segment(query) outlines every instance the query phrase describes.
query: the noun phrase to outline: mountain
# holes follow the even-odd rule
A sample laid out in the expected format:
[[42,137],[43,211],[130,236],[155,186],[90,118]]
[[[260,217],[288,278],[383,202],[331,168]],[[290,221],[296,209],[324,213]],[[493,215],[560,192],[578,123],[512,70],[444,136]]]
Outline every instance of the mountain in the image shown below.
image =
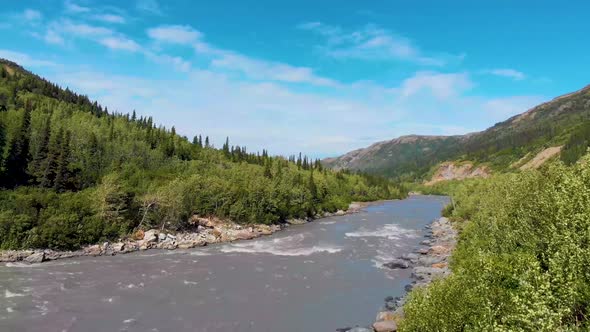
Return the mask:
[[590,141],[590,85],[581,90],[558,97],[499,123],[484,131],[456,136],[422,136],[416,135],[404,136],[388,141],[378,142],[366,148],[355,150],[338,157],[324,159],[322,162],[326,167],[361,171],[385,176],[417,179],[425,177],[435,165],[445,161],[469,161],[476,164],[484,164],[494,171],[505,171],[518,164],[525,164],[545,149],[561,147],[561,159],[567,163],[574,163],[586,150]]
[[220,149],[214,148],[208,137],[197,135],[191,140],[176,133],[175,129],[156,125],[152,117],[113,112],[84,96],[58,86],[7,60],[0,60],[0,249],[46,248],[59,249],[74,249],[84,245],[121,238],[140,228],[165,228],[176,230],[190,227],[189,219],[194,215],[215,217],[240,223],[279,223],[292,218],[305,218],[346,208],[352,200],[371,200],[400,197],[403,193],[391,181],[377,177],[326,170],[320,163],[301,156],[285,158],[262,153],[251,153],[241,146],[230,146],[229,138]]

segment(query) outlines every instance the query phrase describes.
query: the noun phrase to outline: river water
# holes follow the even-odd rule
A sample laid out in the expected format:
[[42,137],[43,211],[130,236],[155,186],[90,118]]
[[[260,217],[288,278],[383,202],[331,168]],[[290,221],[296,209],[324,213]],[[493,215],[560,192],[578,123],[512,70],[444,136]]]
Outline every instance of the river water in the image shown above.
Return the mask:
[[410,270],[390,270],[380,267],[384,262],[418,248],[425,232],[424,227],[438,217],[448,199],[435,196],[413,196],[405,200],[387,202],[369,207],[357,214],[323,219],[308,224],[296,226],[263,238],[188,250],[163,251],[157,250],[107,257],[85,257],[33,265],[9,263],[0,267],[0,331],[195,331],[310,332],[333,331],[341,327],[371,324],[387,296],[398,296],[404,294],[404,286],[410,283]]

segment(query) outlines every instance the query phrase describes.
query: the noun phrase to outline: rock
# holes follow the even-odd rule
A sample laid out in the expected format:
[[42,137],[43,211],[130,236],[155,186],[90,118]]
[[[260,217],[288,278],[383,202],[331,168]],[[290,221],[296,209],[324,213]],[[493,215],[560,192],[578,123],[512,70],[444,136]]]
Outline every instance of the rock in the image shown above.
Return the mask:
[[43,252],[36,252],[26,257],[24,260],[29,263],[40,263],[44,261],[45,261],[45,253]]
[[8,251],[3,251],[0,255],[0,262],[14,262],[23,260],[27,257],[33,254],[34,252],[30,250],[25,251],[13,250],[6,250]]
[[418,253],[422,255],[425,255],[429,253],[429,249],[424,248],[420,248],[422,249],[417,250],[417,254]]
[[414,253],[410,253],[402,256],[400,258],[407,261],[414,262],[420,258],[421,257]]
[[158,240],[158,234],[157,236],[158,231],[156,230],[149,230],[144,233],[143,241],[144,243],[155,242]]
[[427,245],[425,246],[431,245],[432,242],[429,240],[423,240],[425,241],[421,241],[420,244],[421,245]]
[[91,256],[100,256],[102,253],[102,249],[100,245],[91,245],[93,246],[86,247],[84,250],[85,254]]
[[164,233],[159,233],[158,236],[158,240],[161,241],[165,241],[167,237],[168,236]]
[[450,248],[445,246],[437,245],[432,247],[431,246],[430,252],[434,255],[440,255],[447,254],[450,252]]
[[388,268],[391,269],[405,269],[409,268],[409,264],[408,261],[400,259],[397,259],[390,262],[383,264],[383,266]]
[[256,234],[247,230],[243,230],[241,231],[240,231],[235,234],[236,238],[236,239],[243,240],[247,240],[252,239],[256,237]]
[[290,219],[286,222],[292,225],[299,225],[307,223],[307,220],[303,219]]
[[397,324],[393,321],[383,320],[385,321],[380,321],[376,322],[372,325],[375,332],[393,332],[397,331]]
[[436,268],[445,268],[449,265],[445,262],[439,262],[441,263],[436,263],[431,265],[431,267]]
[[406,292],[410,292],[414,287],[414,285],[413,284],[409,284],[405,286],[404,285],[404,289]]
[[383,312],[379,312],[376,318],[376,321],[394,321],[396,317],[395,313],[392,311],[381,311]]
[[221,237],[222,233],[219,229],[213,229],[211,232],[211,234],[217,238],[217,237]]
[[167,238],[172,240],[176,240],[177,238],[175,235],[171,234],[167,234]]
[[166,240],[168,241],[161,242],[158,244],[158,248],[163,249],[169,250],[173,250],[177,248],[178,246],[176,242],[177,241],[170,240]]
[[341,216],[346,215],[346,212],[342,210],[338,210],[333,214],[336,216]]
[[114,243],[112,246],[112,250],[117,253],[121,253],[124,252],[125,248],[125,243],[121,242],[117,242],[119,243]]
[[200,239],[195,239],[191,240],[186,240],[177,243],[177,248],[182,249],[186,249],[203,246],[207,244],[204,240]]

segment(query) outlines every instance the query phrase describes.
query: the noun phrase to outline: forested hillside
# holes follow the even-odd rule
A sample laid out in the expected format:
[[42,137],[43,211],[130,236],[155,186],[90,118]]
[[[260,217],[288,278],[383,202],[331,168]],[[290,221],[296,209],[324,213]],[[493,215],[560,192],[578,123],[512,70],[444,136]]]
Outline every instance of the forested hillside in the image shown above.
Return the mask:
[[349,202],[401,197],[401,191],[392,183],[377,177],[326,170],[320,163],[299,155],[287,158],[270,156],[265,150],[261,154],[250,153],[243,147],[231,145],[228,139],[219,150],[213,147],[208,137],[196,136],[191,140],[176,134],[174,127],[169,129],[156,125],[153,118],[113,112],[86,97],[55,85],[4,59],[0,63],[0,206],[0,249],[37,247],[42,248],[73,249],[82,245],[123,236],[139,227],[162,227],[177,229],[188,227],[188,220],[191,215],[215,216],[241,223],[279,223],[291,218],[312,217],[321,212],[347,208]]
[[561,155],[562,160],[571,164],[580,158],[585,152],[590,142],[590,85],[581,90],[555,99],[509,119],[481,132],[460,136],[407,136],[389,141],[376,143],[367,148],[354,151],[337,158],[329,158],[322,161],[325,166],[337,169],[359,170],[386,176],[414,179],[423,178],[434,165],[444,161],[470,161],[475,163],[488,165],[492,170],[505,171],[510,169],[510,165],[522,159],[530,159],[542,149],[554,146],[564,146]]

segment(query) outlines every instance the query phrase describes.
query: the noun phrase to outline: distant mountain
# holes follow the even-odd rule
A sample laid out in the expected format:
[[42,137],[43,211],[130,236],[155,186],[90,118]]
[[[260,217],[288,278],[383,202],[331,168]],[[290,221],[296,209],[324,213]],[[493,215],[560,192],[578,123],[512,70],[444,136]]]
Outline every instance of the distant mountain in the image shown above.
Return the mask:
[[547,148],[562,146],[561,159],[568,163],[575,162],[586,150],[590,141],[590,85],[580,90],[557,98],[496,124],[485,131],[457,136],[426,136],[414,135],[404,136],[388,141],[378,142],[366,148],[355,150],[335,158],[327,158],[322,161],[325,166],[336,169],[356,170],[380,175],[415,179],[424,177],[436,165],[445,161],[470,161],[476,164],[485,164],[493,171],[506,171],[516,164],[524,164],[535,157],[537,153]]

